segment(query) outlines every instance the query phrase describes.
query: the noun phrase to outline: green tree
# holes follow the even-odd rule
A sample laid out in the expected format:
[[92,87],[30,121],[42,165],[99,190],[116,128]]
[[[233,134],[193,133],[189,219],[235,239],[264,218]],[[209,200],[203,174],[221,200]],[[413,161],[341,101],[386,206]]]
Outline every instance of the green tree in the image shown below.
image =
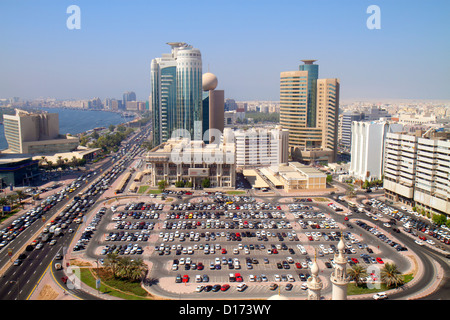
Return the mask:
[[445,214],[440,214],[438,215],[433,215],[432,217],[432,221],[438,225],[445,225],[447,222],[447,218]]
[[209,188],[210,186],[210,179],[208,178],[206,178],[202,180],[202,184],[201,182],[203,188]]
[[393,263],[386,263],[382,269],[381,272],[381,281],[385,283],[388,288],[395,288],[404,284],[404,279],[399,270],[398,269],[397,265]]
[[105,267],[110,270],[113,276],[113,277],[117,277],[117,272],[119,265],[120,258],[118,254],[116,253],[108,253],[105,260]]
[[368,189],[370,186],[370,182],[367,180],[365,180],[362,186],[363,189]]
[[161,189],[161,191],[165,189],[168,186],[168,182],[165,180],[160,180],[158,183],[158,187],[160,191]]
[[184,182],[180,180],[181,181],[177,181],[175,184],[176,187],[184,187],[185,183]]
[[145,276],[148,270],[148,266],[146,265],[142,259],[137,259],[133,260],[130,266],[130,269],[128,273],[128,280],[133,281],[138,281],[142,280]]
[[1,197],[0,200],[0,205],[2,209],[2,216],[4,215],[3,208],[3,206],[7,206],[9,203],[8,199],[5,197]]
[[330,184],[332,181],[333,180],[332,175],[327,175],[326,179],[326,183]]
[[25,199],[26,195],[25,194],[22,190],[16,190],[15,193],[16,191],[17,198],[19,202],[20,206],[22,206],[23,209],[23,205],[22,200]]
[[351,280],[355,281],[356,285],[357,286],[361,286],[359,285],[363,283],[363,278],[366,278],[367,276],[367,271],[365,267],[359,264],[354,264],[348,271],[348,273],[351,279]]
[[110,126],[109,124],[109,128],[110,132],[114,132],[115,128],[115,127],[112,123]]

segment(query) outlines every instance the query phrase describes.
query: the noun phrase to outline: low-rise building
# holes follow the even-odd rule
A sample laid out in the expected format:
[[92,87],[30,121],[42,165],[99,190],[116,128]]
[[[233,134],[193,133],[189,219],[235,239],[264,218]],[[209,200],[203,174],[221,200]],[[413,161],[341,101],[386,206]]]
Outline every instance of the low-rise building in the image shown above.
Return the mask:
[[74,150],[78,147],[79,143],[78,137],[59,135],[59,115],[55,113],[32,113],[16,109],[16,115],[4,115],[4,123],[5,137],[8,143],[8,149],[3,152],[22,154],[33,154],[65,152],[70,152]]
[[176,181],[191,182],[193,187],[200,187],[204,179],[209,179],[211,187],[227,187],[234,188],[236,177],[235,152],[235,147],[234,143],[206,144],[202,141],[191,141],[186,138],[182,138],[178,139],[172,138],[147,153],[146,158],[148,168],[151,170],[150,186],[157,186],[159,181],[165,180],[169,185],[175,185]]
[[260,169],[259,172],[268,179],[273,186],[280,189],[283,189],[287,192],[306,190],[311,191],[326,190],[326,181],[327,175],[316,168],[304,165],[298,162],[290,162],[287,164],[281,164],[278,166],[273,166]]

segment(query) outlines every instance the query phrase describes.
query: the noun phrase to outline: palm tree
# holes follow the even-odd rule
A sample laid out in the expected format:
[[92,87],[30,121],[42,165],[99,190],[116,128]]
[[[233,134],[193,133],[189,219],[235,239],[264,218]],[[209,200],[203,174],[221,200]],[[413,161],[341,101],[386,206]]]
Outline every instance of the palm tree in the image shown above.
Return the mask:
[[120,259],[119,255],[116,253],[110,253],[106,255],[105,266],[110,269],[114,277],[116,277]]
[[19,200],[20,206],[22,206],[23,209],[23,205],[22,200],[25,199],[25,193],[21,190],[16,190],[15,193],[16,191],[17,199]]
[[2,216],[4,215],[3,208],[3,206],[7,206],[9,203],[8,199],[5,197],[1,197],[0,200],[0,205],[2,208]]
[[117,272],[118,276],[122,278],[128,279],[129,277],[130,271],[132,267],[132,262],[131,258],[127,257],[124,257],[119,259],[118,267]]
[[356,285],[357,286],[359,286],[362,282],[363,284],[363,278],[366,278],[368,274],[367,275],[367,271],[365,267],[359,264],[354,264],[348,271],[348,273],[351,279],[355,281]]
[[404,279],[396,264],[394,263],[386,263],[382,270],[381,271],[381,278],[382,282],[384,282],[388,288],[400,286],[404,284]]
[[139,281],[144,277],[148,270],[148,267],[141,258],[136,260],[133,260],[132,263],[131,269],[129,275],[129,280],[134,281]]
[[42,167],[44,164],[45,163],[47,163],[47,160],[45,156],[41,156],[41,161],[40,159],[39,163]]
[[64,159],[63,161],[62,156],[58,156],[57,164],[60,168],[64,162]]

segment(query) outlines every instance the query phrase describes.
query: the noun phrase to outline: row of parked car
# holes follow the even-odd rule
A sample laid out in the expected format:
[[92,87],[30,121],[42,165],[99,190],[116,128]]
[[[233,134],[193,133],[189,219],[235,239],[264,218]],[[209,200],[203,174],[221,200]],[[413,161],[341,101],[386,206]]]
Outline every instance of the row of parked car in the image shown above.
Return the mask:
[[76,243],[73,248],[73,251],[79,251],[85,249],[85,248],[89,243],[96,229],[96,228],[102,217],[106,212],[106,208],[102,207],[96,214],[93,219],[90,223],[84,230],[80,238]]

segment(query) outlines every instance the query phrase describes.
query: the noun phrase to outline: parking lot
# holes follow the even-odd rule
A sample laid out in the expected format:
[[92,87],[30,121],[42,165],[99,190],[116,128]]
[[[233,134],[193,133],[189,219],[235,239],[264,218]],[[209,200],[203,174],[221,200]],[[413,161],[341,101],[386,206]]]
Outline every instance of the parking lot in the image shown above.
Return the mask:
[[313,259],[317,260],[325,286],[329,286],[328,279],[333,267],[337,243],[342,236],[346,244],[346,252],[349,264],[381,265],[395,259],[394,248],[386,258],[375,241],[365,241],[367,235],[355,230],[352,224],[344,221],[330,210],[322,210],[315,202],[278,203],[261,201],[248,197],[210,195],[190,201],[178,200],[171,204],[157,204],[151,199],[139,203],[130,201],[127,205],[115,206],[108,208],[93,244],[96,256],[103,262],[108,253],[114,252],[120,255],[152,261],[157,268],[152,270],[150,277],[169,280],[171,291],[185,290],[188,284],[191,292],[201,291],[198,296],[207,295],[211,292],[237,292],[239,283],[246,283],[245,292],[265,296],[275,290],[282,290],[286,293],[306,294],[306,282]]

